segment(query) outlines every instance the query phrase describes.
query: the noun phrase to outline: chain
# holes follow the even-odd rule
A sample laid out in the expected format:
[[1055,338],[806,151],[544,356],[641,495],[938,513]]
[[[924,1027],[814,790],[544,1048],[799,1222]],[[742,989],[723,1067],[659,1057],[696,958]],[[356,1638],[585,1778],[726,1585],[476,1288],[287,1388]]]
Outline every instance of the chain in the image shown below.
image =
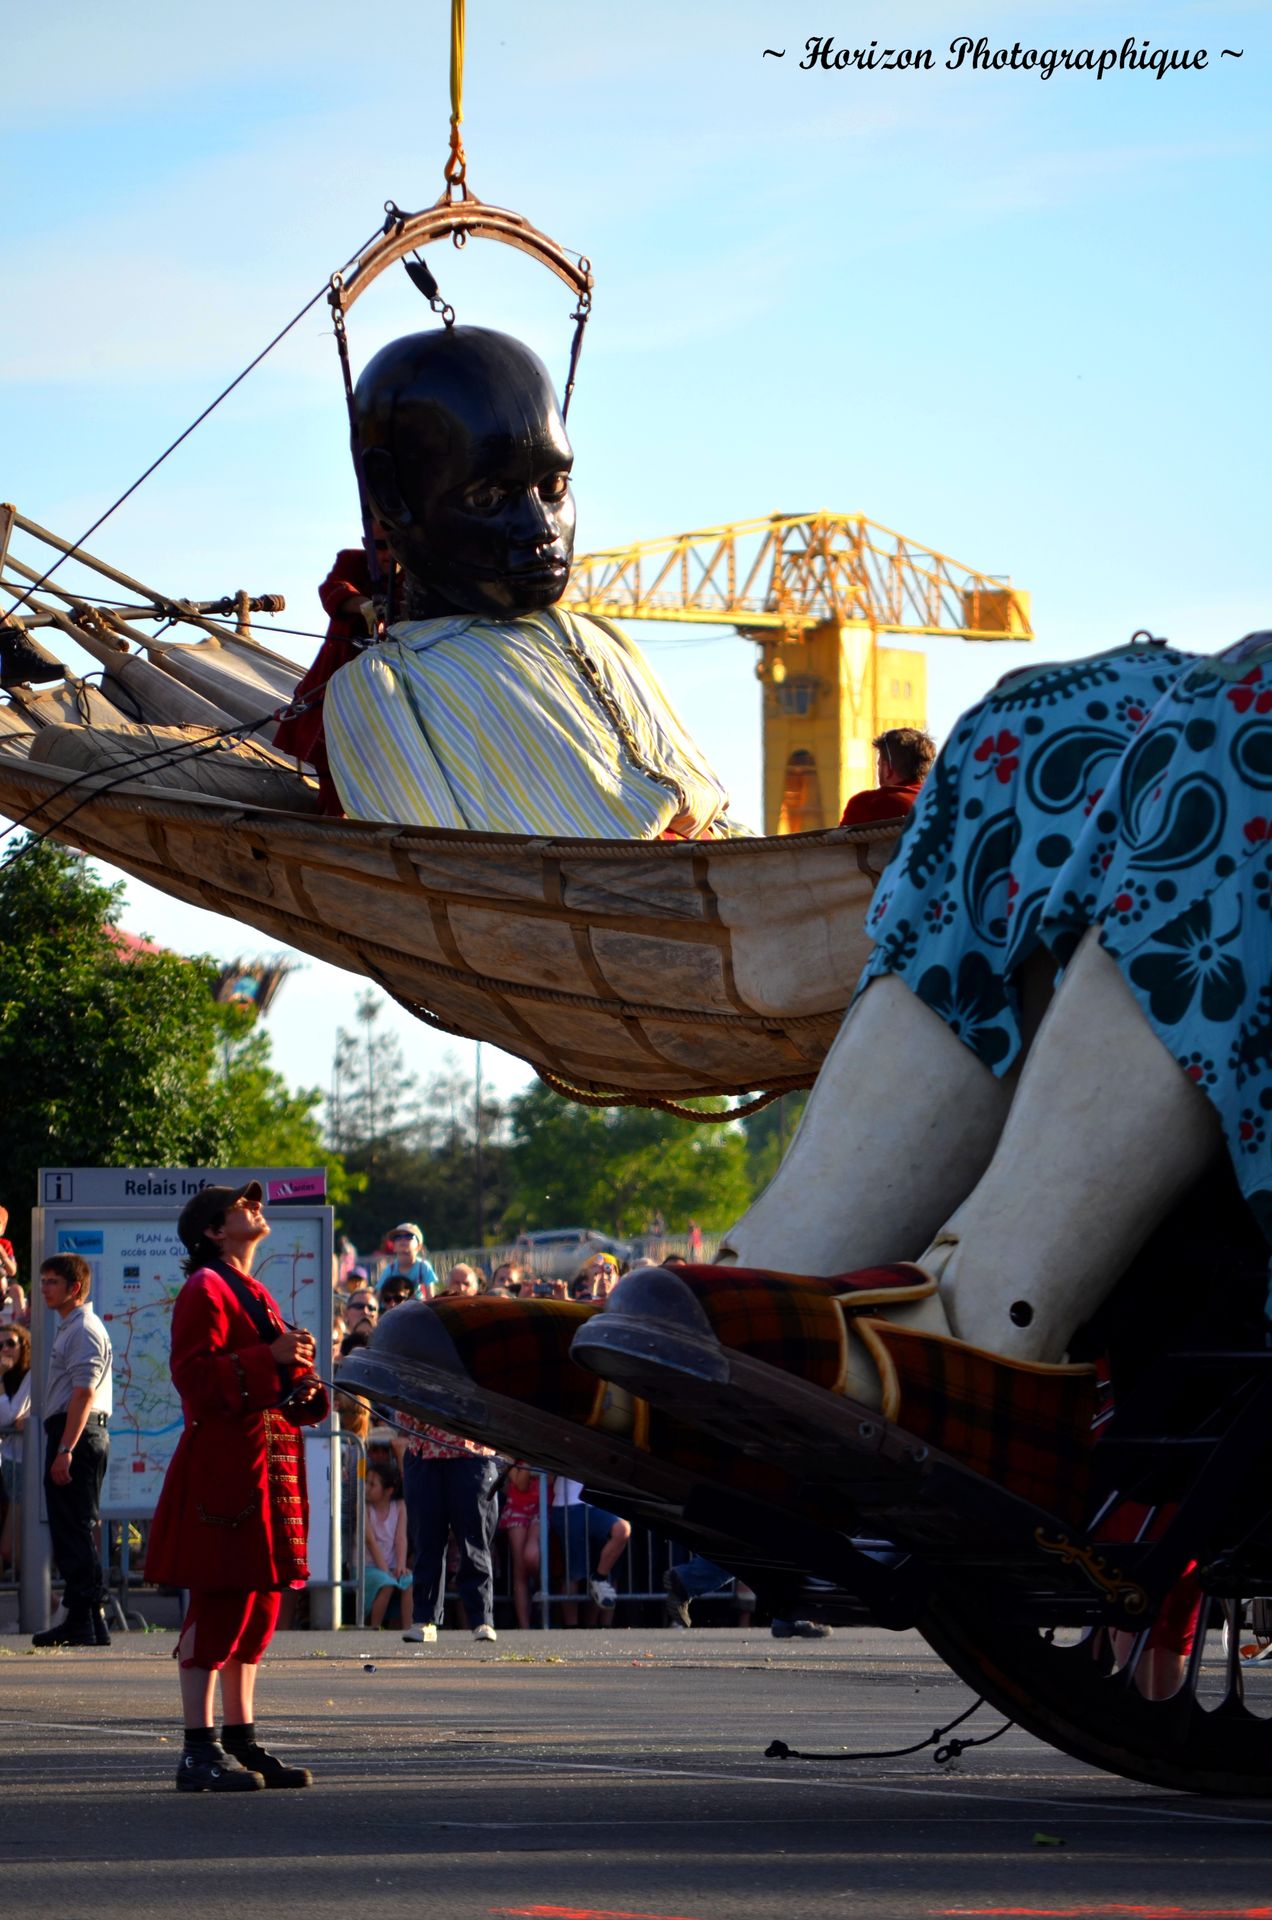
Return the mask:
[[604,683],[595,661],[577,641],[559,614],[557,622],[565,652],[613,728],[632,765],[644,777],[675,794],[681,811],[686,810],[687,800],[683,788],[670,776],[650,765],[619,702]]

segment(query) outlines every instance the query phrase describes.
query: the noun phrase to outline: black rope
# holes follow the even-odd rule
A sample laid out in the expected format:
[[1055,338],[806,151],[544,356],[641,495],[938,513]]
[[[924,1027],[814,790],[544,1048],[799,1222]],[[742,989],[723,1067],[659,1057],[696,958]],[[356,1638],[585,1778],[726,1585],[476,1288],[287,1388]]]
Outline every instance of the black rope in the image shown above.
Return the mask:
[[[298,324],[318,302],[328,296],[331,282],[327,282],[187,427],[97,519],[84,531],[68,552],[62,554],[42,576],[31,584],[7,610],[7,615],[12,615],[29,600],[32,594],[44,586],[67,560],[78,557],[82,546],[194,431]],[[358,259],[379,233],[378,227],[344,264],[340,271]]]
[[393,1418],[384,1408],[373,1401],[368,1394],[340,1384],[338,1380],[329,1380],[315,1370],[315,1379],[332,1394],[340,1393],[349,1399],[362,1402],[376,1417],[378,1423],[388,1427],[408,1439],[420,1438],[420,1423],[408,1426]]
[[835,1752],[810,1752],[791,1748],[784,1742],[776,1739],[766,1748],[764,1758],[800,1758],[822,1762],[866,1761],[910,1756],[932,1746],[936,1748],[933,1759],[939,1766],[958,1759],[965,1750],[993,1742],[1011,1729],[1016,1723],[1009,1719],[993,1733],[983,1736],[944,1740],[947,1734],[970,1718],[984,1703],[984,1696],[980,1696],[962,1713],[918,1742],[898,1749],[850,1752],[842,1749]]

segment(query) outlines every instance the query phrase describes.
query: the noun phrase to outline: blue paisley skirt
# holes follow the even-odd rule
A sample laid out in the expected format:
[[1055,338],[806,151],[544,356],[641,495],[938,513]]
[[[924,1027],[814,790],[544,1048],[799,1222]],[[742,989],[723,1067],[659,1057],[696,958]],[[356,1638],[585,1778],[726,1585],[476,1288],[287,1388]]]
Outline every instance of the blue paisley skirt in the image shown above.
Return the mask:
[[1264,632],[1204,660],[1157,645],[1131,645],[1083,660],[1011,676],[961,718],[936,762],[874,898],[869,925],[875,944],[857,993],[879,974],[896,973],[994,1073],[1005,1074],[1020,1053],[1019,967],[1040,947],[1065,964],[1086,928],[1094,924],[1153,1029],[1218,1112],[1240,1185],[1266,1236],[1272,1241],[1272,634]]

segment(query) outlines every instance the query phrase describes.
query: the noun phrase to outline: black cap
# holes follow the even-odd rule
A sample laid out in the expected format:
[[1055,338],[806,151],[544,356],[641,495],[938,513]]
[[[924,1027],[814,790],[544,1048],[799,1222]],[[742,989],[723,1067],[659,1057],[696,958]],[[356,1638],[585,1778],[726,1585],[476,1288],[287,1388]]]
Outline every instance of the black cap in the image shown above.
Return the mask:
[[263,1189],[259,1181],[253,1180],[236,1189],[226,1186],[208,1186],[202,1189],[187,1202],[178,1219],[178,1233],[188,1252],[195,1253],[202,1242],[206,1228],[216,1219],[223,1216],[240,1198],[259,1203],[263,1198]]

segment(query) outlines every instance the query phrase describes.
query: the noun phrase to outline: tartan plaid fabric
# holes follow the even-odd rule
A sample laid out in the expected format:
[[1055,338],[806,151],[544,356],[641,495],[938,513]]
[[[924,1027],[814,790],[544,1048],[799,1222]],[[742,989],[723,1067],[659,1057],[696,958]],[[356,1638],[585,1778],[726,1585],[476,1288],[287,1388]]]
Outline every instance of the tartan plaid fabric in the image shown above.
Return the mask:
[[696,1296],[721,1344],[832,1390],[838,1386],[843,1372],[845,1332],[834,1298],[840,1287],[835,1280],[795,1280],[724,1266],[711,1268],[676,1268],[676,1277]]
[[901,1394],[895,1423],[989,1479],[1076,1526],[1085,1520],[1097,1395],[1096,1371],[1090,1366],[1040,1370],[1017,1364],[949,1339],[871,1319],[870,1330],[885,1347],[895,1367]]
[[442,1298],[431,1303],[431,1310],[439,1316],[467,1372],[478,1386],[571,1421],[587,1422],[597,1396],[598,1379],[569,1360],[569,1347],[576,1331],[597,1308],[591,1303],[493,1298]]

